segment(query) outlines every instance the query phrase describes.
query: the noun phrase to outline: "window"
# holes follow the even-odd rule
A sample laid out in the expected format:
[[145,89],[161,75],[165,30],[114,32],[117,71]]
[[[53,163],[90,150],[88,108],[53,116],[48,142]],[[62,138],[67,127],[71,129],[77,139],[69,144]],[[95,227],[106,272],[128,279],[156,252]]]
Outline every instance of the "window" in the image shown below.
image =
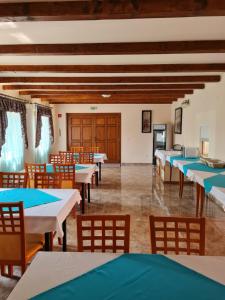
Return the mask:
[[42,122],[41,133],[41,138],[39,146],[36,149],[36,163],[46,163],[48,160],[48,156],[50,149],[51,142],[50,141],[50,130],[49,121],[49,117],[43,116],[41,118]]
[[6,131],[5,143],[2,148],[2,152],[0,160],[0,167],[1,171],[20,171],[23,169],[24,165],[24,142],[22,134],[21,125],[21,117],[20,113],[11,112],[7,112],[8,125]]

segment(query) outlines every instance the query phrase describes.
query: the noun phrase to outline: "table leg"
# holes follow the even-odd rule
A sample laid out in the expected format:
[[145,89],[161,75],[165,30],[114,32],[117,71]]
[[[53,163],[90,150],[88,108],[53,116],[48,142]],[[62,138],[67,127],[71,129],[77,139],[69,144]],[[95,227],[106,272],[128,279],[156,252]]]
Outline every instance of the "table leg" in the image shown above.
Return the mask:
[[184,179],[184,175],[179,169],[179,180],[180,178],[179,182],[180,186],[179,193],[179,197],[182,198],[183,194]]
[[95,183],[97,187],[99,184],[99,174],[98,173],[100,172],[96,171],[95,174]]
[[199,184],[200,190],[200,200],[201,204],[200,211],[200,217],[202,217],[204,208],[205,196],[205,191],[204,187],[203,187],[200,185]]
[[103,163],[99,162],[99,181],[101,181],[101,176],[102,168],[102,164]]
[[92,202],[91,201],[90,190],[91,185],[92,184],[88,183],[88,203]]
[[82,183],[82,214],[84,214],[85,210],[85,183]]
[[50,251],[50,246],[51,232],[46,232],[45,235],[45,251]]
[[170,183],[172,179],[172,172],[173,168],[171,164],[170,167]]
[[63,252],[66,252],[67,250],[67,221],[66,218],[62,224],[63,234],[64,232],[63,239],[63,244],[62,248]]

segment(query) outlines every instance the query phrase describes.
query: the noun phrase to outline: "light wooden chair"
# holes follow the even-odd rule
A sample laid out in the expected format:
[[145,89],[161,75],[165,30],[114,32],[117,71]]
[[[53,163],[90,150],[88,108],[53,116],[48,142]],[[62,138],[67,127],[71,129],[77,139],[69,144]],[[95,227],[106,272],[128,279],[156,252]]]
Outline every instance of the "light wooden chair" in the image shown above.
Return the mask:
[[1,172],[0,175],[0,187],[3,188],[26,188],[27,186],[27,180],[28,178],[27,173],[11,172]]
[[61,174],[59,173],[35,173],[34,178],[34,186],[35,188],[44,189],[60,189],[62,185],[62,181]]
[[45,163],[43,164],[29,163],[25,163],[25,171],[28,175],[28,187],[33,187],[34,185],[34,174],[37,173],[46,173],[46,165]]
[[150,216],[150,223],[151,241],[152,253],[155,254],[160,252],[166,254],[174,253],[177,254],[185,254],[189,255],[193,254],[204,255],[205,253],[205,219],[203,218],[172,217],[168,217]]
[[0,257],[1,275],[12,278],[15,277],[13,273],[13,266],[20,266],[22,275],[25,272],[27,265],[32,258],[36,253],[38,251],[42,249],[44,245],[44,240],[43,235],[35,234],[26,234],[24,224],[24,215],[23,202],[18,202],[14,203],[0,203]]
[[69,151],[59,151],[59,155],[63,157],[64,164],[65,163],[71,163],[75,164],[78,160],[79,156],[77,156],[77,160],[75,154],[76,153]]
[[99,151],[100,147],[96,146],[92,146],[88,147],[85,147],[85,151],[83,152],[90,152],[95,153],[99,153]]
[[88,152],[82,152],[80,153],[79,154],[79,163],[82,164],[94,164],[94,153]]
[[77,239],[78,251],[81,252],[87,251],[90,252],[118,252],[129,253],[130,229],[130,215],[77,215]]
[[71,152],[77,153],[84,152],[84,147],[80,146],[71,146],[70,149]]
[[67,164],[63,163],[65,164],[53,164],[53,168],[55,173],[57,173],[61,174],[62,184],[62,188],[71,188],[75,189],[76,188],[75,173],[75,166],[74,164],[66,163]]
[[51,164],[60,164],[60,163],[64,164],[65,162],[65,157],[61,155],[57,154],[49,154],[49,157],[48,162]]

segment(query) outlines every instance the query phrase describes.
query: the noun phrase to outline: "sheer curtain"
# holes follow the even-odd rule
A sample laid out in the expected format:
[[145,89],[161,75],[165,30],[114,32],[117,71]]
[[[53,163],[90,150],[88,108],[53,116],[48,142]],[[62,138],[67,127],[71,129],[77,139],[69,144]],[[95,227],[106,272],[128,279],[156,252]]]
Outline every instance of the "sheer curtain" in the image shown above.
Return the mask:
[[24,141],[21,128],[21,115],[20,113],[12,112],[7,112],[8,125],[6,129],[5,143],[2,148],[2,151],[0,159],[0,170],[3,171],[9,171],[13,172],[20,171],[24,168]]
[[42,125],[41,128],[41,138],[39,146],[36,149],[36,163],[44,163],[48,162],[48,155],[50,151],[51,144],[50,135],[50,128],[49,117],[43,116],[41,116]]

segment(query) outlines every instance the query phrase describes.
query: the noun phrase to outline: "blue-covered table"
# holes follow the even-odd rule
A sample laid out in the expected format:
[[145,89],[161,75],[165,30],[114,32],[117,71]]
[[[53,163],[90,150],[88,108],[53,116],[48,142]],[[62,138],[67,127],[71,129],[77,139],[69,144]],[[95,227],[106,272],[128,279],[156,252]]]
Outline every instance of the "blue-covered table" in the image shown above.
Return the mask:
[[43,292],[53,289],[50,293],[35,299],[61,299],[93,300],[114,299],[135,300],[139,299],[166,300],[182,299],[203,300],[224,300],[225,294],[225,279],[224,275],[225,263],[225,257],[189,256],[182,256],[136,255],[131,254],[120,257],[115,254],[93,253],[53,253],[39,253],[26,272],[7,300],[27,300]]

